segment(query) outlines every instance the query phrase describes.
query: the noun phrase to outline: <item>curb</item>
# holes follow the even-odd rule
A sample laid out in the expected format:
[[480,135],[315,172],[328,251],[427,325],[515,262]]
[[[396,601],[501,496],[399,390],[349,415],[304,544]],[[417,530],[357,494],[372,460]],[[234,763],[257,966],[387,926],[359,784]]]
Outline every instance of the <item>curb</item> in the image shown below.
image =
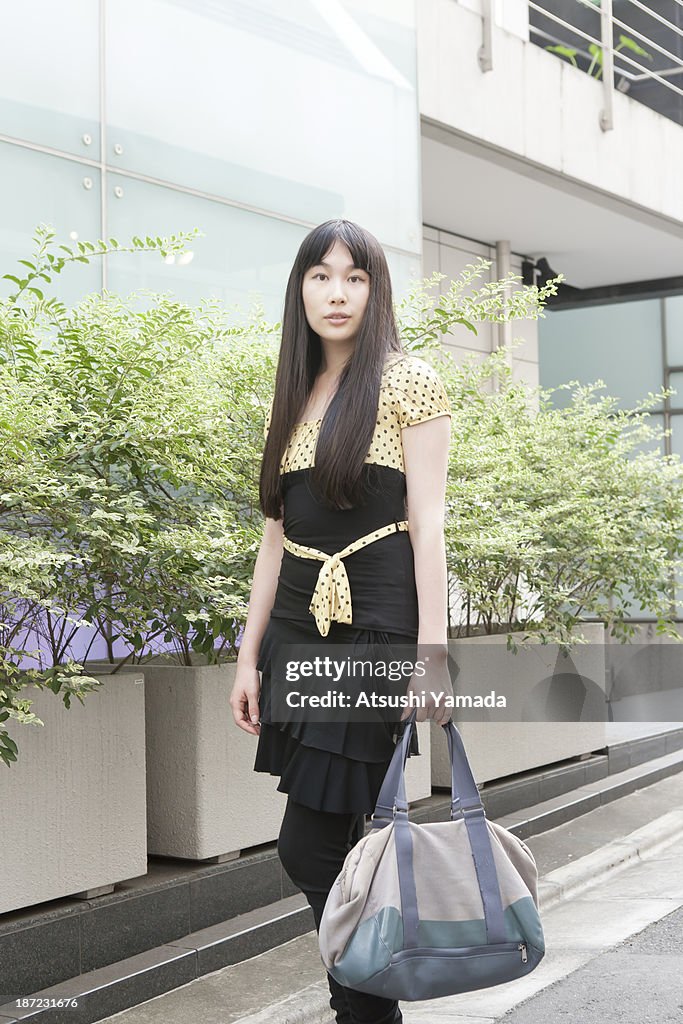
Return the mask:
[[683,810],[676,809],[617,840],[612,841],[602,848],[584,856],[574,863],[550,871],[539,880],[538,890],[541,913],[547,911],[562,901],[598,884],[609,874],[615,873],[646,854],[650,855],[670,845],[683,837]]
[[254,1014],[239,1018],[234,1024],[329,1024],[332,1012],[329,1002],[330,994],[326,979],[308,986],[283,1000],[265,1007]]
[[[539,907],[542,915],[564,901],[600,884],[606,877],[617,873],[637,860],[652,856],[683,838],[683,809],[675,809],[619,839],[612,841],[602,848],[582,857],[574,863],[550,871],[539,880],[538,889]],[[265,1007],[254,1014],[239,1019],[235,1024],[326,1024],[330,1019],[329,992],[326,979],[306,987],[283,1000]]]

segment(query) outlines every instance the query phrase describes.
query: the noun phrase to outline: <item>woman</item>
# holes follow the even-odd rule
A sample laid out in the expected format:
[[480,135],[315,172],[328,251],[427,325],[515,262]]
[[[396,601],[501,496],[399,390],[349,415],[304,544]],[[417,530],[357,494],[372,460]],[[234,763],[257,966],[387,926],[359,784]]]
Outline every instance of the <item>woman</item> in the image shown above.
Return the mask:
[[[375,237],[354,223],[341,219],[320,224],[302,242],[287,284],[274,395],[266,422],[259,495],[266,526],[255,567],[248,616],[240,648],[231,705],[237,726],[259,737],[254,770],[282,776],[277,789],[289,795],[278,839],[278,854],[287,873],[306,895],[318,930],[326,898],[350,847],[364,835],[365,813],[371,813],[409,707],[391,721],[287,721],[271,714],[273,656],[279,644],[307,644],[318,652],[321,644],[349,644],[354,653],[369,646],[390,653],[394,644],[412,645],[413,659],[429,654],[430,680],[415,680],[415,690],[452,691],[447,669],[447,586],[443,525],[450,422],[448,398],[437,373],[423,360],[403,353],[393,312],[391,282],[385,256]],[[403,1020],[397,1002],[345,988],[327,974],[337,1024],[386,1024]],[[418,721],[430,717],[444,725],[451,713],[428,700],[417,710]],[[420,754],[414,732],[411,753]]]

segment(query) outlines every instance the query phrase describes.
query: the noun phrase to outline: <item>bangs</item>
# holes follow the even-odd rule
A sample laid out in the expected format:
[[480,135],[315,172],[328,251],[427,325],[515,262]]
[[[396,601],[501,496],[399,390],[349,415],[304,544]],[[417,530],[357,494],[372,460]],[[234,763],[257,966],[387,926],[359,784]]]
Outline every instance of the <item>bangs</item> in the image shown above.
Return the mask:
[[364,271],[372,276],[373,270],[373,263],[372,254],[365,237],[352,222],[342,219],[338,219],[325,222],[311,232],[306,241],[305,246],[301,254],[303,272],[322,263],[338,239],[348,247],[355,267]]

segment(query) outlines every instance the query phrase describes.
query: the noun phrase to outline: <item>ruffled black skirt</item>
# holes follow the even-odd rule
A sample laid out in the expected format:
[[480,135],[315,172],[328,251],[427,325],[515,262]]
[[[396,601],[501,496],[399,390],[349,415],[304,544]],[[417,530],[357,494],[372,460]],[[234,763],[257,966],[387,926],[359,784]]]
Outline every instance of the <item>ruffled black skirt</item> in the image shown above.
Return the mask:
[[[279,644],[315,644],[316,650],[323,644],[349,644],[355,656],[361,656],[365,647],[372,645],[387,650],[387,658],[393,645],[407,645],[415,649],[415,638],[398,633],[356,627],[333,621],[328,637],[321,637],[314,622],[296,621],[271,616],[262,639],[257,668],[262,673],[259,706],[261,726],[253,770],[279,776],[278,791],[288,793],[292,799],[314,809],[340,813],[372,813],[397,742],[403,734],[405,723],[400,721],[401,708],[385,713],[375,721],[292,721],[284,723],[272,720],[273,654]],[[408,755],[420,755],[417,733],[414,729]]]

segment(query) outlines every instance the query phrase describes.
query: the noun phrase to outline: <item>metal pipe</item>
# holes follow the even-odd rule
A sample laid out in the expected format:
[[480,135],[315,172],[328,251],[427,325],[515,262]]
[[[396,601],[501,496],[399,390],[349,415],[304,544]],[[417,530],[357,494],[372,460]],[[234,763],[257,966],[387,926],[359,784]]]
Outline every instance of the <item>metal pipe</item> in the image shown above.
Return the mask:
[[602,57],[603,87],[604,106],[600,114],[599,121],[602,131],[614,130],[614,96],[613,77],[614,73],[613,56],[613,31],[612,0],[603,0],[600,11],[601,23]]
[[491,71],[493,68],[493,29],[492,6],[492,0],[482,0],[482,45],[478,52],[478,60],[480,68],[482,72]]
[[[496,276],[499,281],[507,276],[511,270],[511,248],[509,240],[497,240],[496,245]],[[497,330],[498,343],[497,347],[509,346],[512,336],[512,326],[509,320],[496,324]],[[507,347],[507,364],[512,369],[512,350]],[[503,293],[507,299],[510,295],[511,286],[507,284]],[[496,390],[498,390],[498,382],[496,379],[495,384]]]

